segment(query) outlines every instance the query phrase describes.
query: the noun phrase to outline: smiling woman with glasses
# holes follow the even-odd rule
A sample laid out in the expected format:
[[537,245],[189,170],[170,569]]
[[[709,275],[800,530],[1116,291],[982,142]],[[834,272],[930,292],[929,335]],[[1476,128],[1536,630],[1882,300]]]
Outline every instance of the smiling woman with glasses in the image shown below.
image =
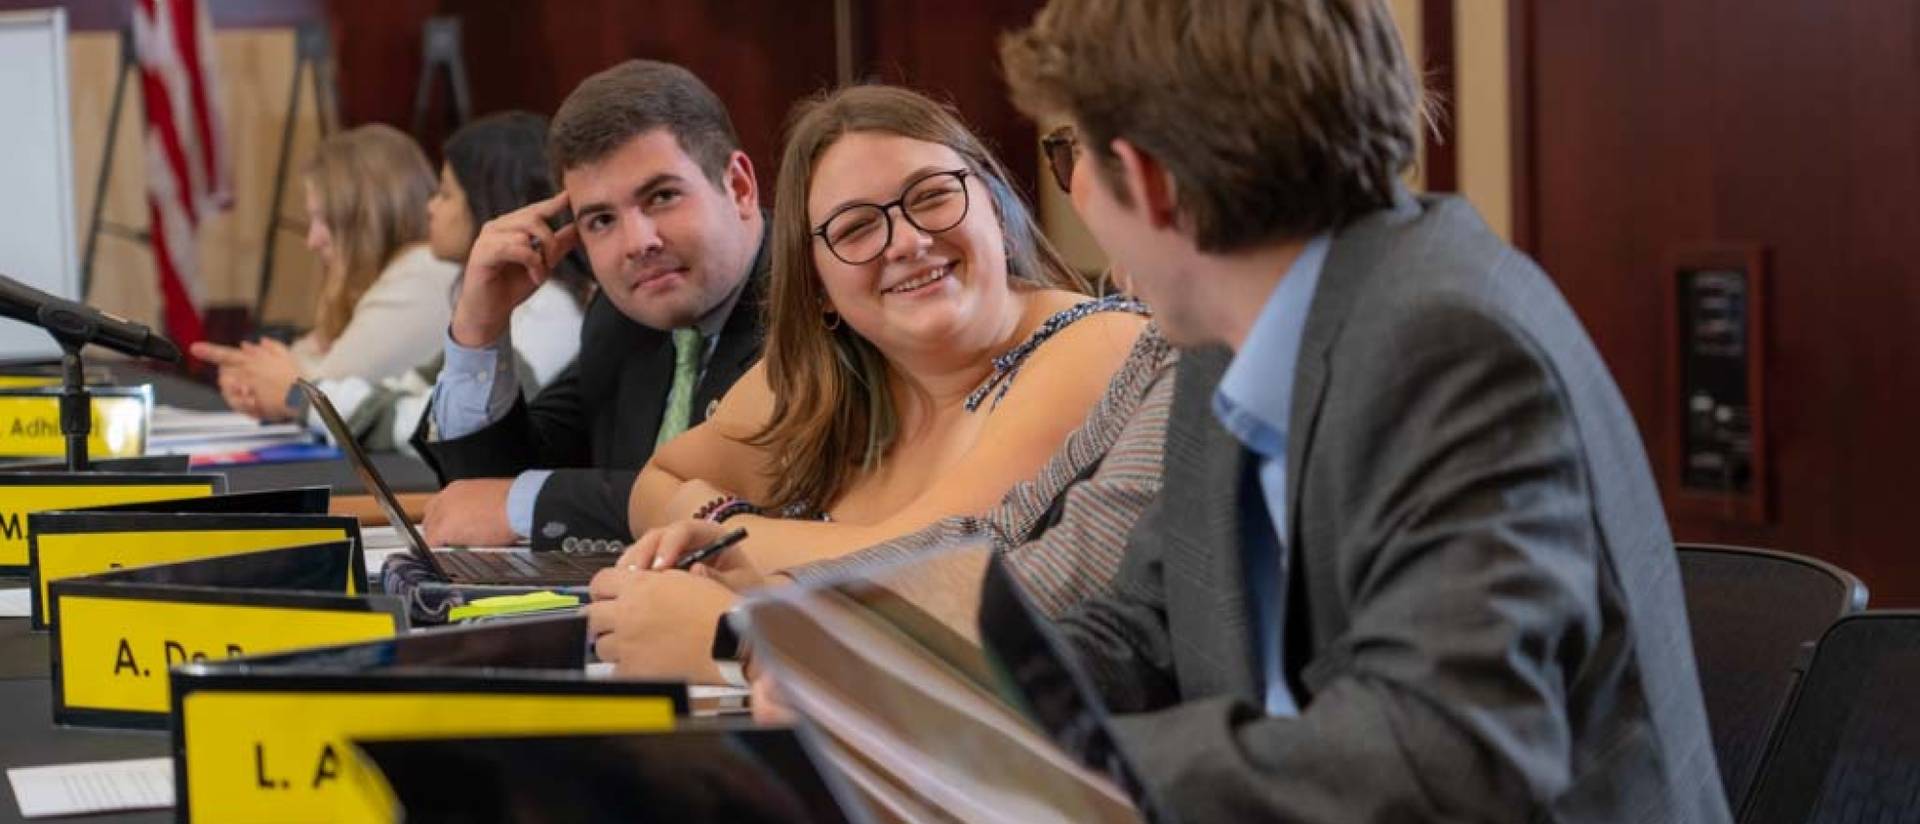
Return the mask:
[[767,338],[763,361],[739,381],[704,424],[661,448],[635,485],[629,513],[638,543],[593,586],[597,597],[621,602],[597,610],[597,630],[649,642],[608,645],[626,673],[701,677],[706,671],[648,666],[647,661],[707,662],[698,615],[732,600],[725,586],[670,572],[652,573],[729,529],[745,526],[749,537],[702,568],[744,578],[831,558],[921,529],[946,517],[982,514],[1039,471],[1099,403],[1143,336],[1145,307],[1125,297],[1097,298],[1045,239],[1004,169],[952,111],[910,90],[863,85],[833,92],[796,109],[781,162],[772,229]]
[[936,234],[952,228],[966,217],[970,203],[965,181],[970,171],[965,168],[924,174],[910,182],[899,198],[884,204],[852,203],[838,210],[814,230],[813,234],[825,242],[835,257],[850,265],[861,265],[877,259],[893,241],[894,226],[890,212],[897,208],[909,224],[925,233]]

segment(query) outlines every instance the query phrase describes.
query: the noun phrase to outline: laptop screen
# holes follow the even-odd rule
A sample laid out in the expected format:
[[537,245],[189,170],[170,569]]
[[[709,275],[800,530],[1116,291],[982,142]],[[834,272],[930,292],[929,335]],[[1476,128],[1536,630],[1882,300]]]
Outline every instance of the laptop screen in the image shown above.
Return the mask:
[[436,558],[425,540],[414,527],[397,498],[324,393],[306,379],[300,379],[295,382],[312,409],[317,413],[338,447],[345,452],[352,467],[388,517],[392,526],[405,539],[411,553],[436,574],[443,578],[449,577]]

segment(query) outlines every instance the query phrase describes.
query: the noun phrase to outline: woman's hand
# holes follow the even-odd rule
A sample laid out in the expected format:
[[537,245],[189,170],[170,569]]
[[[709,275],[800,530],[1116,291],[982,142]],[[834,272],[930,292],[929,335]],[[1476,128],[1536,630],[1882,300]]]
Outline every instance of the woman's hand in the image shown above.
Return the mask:
[[796,721],[796,715],[786,704],[776,681],[769,669],[758,665],[750,654],[743,663],[750,689],[749,706],[754,723],[768,726],[791,725]]
[[247,341],[237,348],[202,342],[192,345],[193,356],[214,365],[219,369],[218,384],[224,400],[235,410],[264,421],[280,421],[292,419],[293,411],[286,401],[287,395],[301,374],[298,361],[289,349],[278,341],[269,339],[256,343]]
[[[620,597],[630,581],[651,572],[671,570],[679,558],[716,540],[732,530],[727,525],[688,519],[649,531],[625,552],[614,566],[602,570],[594,576],[588,588],[595,601]],[[723,551],[695,566],[693,572],[699,576],[714,579],[738,593],[764,584],[764,576],[736,546]]]
[[616,598],[595,601],[587,607],[588,631],[598,658],[613,663],[619,676],[680,679],[695,683],[719,684],[723,681],[711,658],[715,630],[721,616],[736,603],[736,595],[718,580],[675,570],[638,573],[625,580]]

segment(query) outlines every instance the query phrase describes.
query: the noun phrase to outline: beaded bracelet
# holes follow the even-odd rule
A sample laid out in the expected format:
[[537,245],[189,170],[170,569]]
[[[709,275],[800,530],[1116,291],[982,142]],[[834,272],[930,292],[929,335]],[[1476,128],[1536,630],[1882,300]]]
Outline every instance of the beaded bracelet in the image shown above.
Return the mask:
[[698,508],[692,515],[693,520],[703,520],[720,523],[734,516],[744,514],[758,514],[760,509],[748,501],[733,495],[724,495],[717,497]]
[[761,512],[760,508],[745,500],[736,498],[732,501],[720,507],[710,514],[709,519],[716,523],[722,523],[730,518],[738,515],[749,514],[757,515]]
[[691,516],[692,520],[710,520],[710,516],[721,508],[738,499],[735,495],[721,495],[710,500],[696,509]]

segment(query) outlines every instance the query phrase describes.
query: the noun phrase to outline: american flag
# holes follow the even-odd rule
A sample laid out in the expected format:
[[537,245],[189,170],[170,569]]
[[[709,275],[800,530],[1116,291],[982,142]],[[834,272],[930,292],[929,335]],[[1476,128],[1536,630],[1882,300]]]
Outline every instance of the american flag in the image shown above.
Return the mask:
[[202,217],[214,209],[231,206],[231,166],[218,94],[207,0],[136,0],[133,11],[134,44],[142,86],[146,125],[144,142],[152,245],[162,298],[165,328],[184,347],[204,338],[198,277],[197,228]]

